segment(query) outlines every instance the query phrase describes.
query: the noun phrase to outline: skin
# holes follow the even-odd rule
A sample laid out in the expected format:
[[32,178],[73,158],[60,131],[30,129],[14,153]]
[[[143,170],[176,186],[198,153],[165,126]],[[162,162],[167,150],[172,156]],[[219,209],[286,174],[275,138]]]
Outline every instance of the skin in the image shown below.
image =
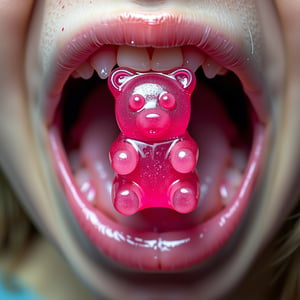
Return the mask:
[[[14,1],[0,0],[0,36],[4,42],[0,45],[0,165],[6,173],[24,206],[47,239],[60,250],[68,262],[90,289],[99,294],[98,283],[102,282],[101,288],[106,297],[119,300],[121,295],[135,291],[135,297],[143,296],[148,299],[172,297],[168,283],[159,289],[153,288],[147,282],[138,287],[131,284],[115,274],[93,263],[93,258],[86,253],[74,231],[68,227],[61,215],[59,204],[63,196],[47,157],[48,150],[44,141],[46,134],[37,131],[35,127],[42,123],[39,107],[35,100],[35,94],[42,83],[43,71],[48,68],[47,59],[55,45],[56,36],[47,39],[46,32],[54,18],[59,10],[58,1],[44,1],[44,13],[30,0]],[[258,21],[254,38],[257,60],[263,62],[263,71],[264,83],[271,95],[271,108],[268,120],[270,134],[266,165],[262,172],[261,184],[256,195],[259,199],[259,203],[250,216],[242,239],[236,241],[234,256],[230,256],[222,268],[216,269],[207,276],[200,276],[195,285],[188,287],[179,285],[176,295],[209,299],[215,299],[224,295],[234,286],[252,264],[261,249],[270,241],[297,202],[298,189],[297,176],[300,170],[298,155],[300,148],[299,114],[300,110],[300,89],[299,85],[300,69],[298,58],[300,51],[299,27],[300,2],[283,0],[271,1],[247,0],[206,1],[208,10],[222,10],[223,6],[236,7],[237,3],[243,7],[237,17]],[[170,5],[178,11],[190,12],[200,9],[199,1],[188,1],[189,5],[180,1],[131,1],[110,1],[112,7],[121,6],[130,10],[148,9],[153,12],[163,5],[165,10]],[[66,13],[72,21],[81,1],[65,1],[66,6],[72,4],[72,10]],[[233,33],[245,39],[245,32],[239,32],[240,28],[233,28]],[[106,1],[95,1],[98,8],[107,5]],[[88,9],[80,16],[84,19],[88,13]],[[34,27],[28,32],[29,25],[34,23]]]

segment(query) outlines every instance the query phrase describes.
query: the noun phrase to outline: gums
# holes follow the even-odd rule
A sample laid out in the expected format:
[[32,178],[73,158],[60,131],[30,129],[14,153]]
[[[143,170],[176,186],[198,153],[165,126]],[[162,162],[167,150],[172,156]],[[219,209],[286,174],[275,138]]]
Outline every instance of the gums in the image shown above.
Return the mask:
[[117,122],[121,131],[120,135],[113,143],[110,150],[110,159],[112,167],[116,173],[113,184],[113,200],[115,209],[122,214],[131,215],[142,209],[158,207],[170,208],[180,213],[190,213],[197,207],[199,196],[199,179],[195,169],[198,157],[198,148],[196,143],[190,136],[187,130],[190,118],[191,108],[190,98],[195,87],[196,79],[194,74],[191,70],[184,68],[178,68],[167,73],[169,74],[155,72],[141,73],[125,68],[117,68],[110,76],[108,82],[111,91],[115,98],[115,111]]

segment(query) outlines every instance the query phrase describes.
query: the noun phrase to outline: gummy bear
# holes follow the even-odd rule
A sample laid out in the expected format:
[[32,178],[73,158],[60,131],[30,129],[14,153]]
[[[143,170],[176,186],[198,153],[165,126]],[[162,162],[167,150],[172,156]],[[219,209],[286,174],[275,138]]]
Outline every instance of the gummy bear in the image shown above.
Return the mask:
[[112,196],[115,209],[125,215],[131,215],[142,209],[158,207],[170,208],[180,213],[190,213],[196,208],[199,197],[199,179],[195,169],[198,157],[198,148],[196,143],[190,136],[187,131],[191,110],[190,98],[195,87],[196,81],[194,73],[187,68],[178,68],[169,72],[168,74],[156,72],[141,73],[125,68],[117,68],[111,74],[108,80],[109,87],[115,99],[115,109],[116,119],[121,132],[117,139],[113,143],[109,153],[112,167],[116,173],[113,184]]

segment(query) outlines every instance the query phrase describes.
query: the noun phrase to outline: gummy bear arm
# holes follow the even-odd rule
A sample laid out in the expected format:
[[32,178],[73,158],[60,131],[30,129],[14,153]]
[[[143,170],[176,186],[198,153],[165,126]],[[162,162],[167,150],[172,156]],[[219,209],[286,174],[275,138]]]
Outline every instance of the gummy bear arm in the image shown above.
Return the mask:
[[171,164],[176,171],[182,173],[188,173],[194,170],[196,166],[198,158],[198,147],[195,141],[188,135],[187,134],[184,138],[176,143],[171,150],[170,155],[170,160]]
[[137,165],[138,161],[138,154],[135,148],[129,143],[128,142],[117,139],[113,144],[110,150],[110,159],[112,167],[116,173],[123,175],[125,175],[129,174],[134,171]]

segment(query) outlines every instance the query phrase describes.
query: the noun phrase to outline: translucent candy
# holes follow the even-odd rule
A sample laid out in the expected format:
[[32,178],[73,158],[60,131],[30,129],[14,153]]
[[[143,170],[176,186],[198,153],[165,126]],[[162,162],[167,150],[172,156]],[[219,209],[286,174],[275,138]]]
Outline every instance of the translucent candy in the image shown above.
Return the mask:
[[113,202],[116,210],[125,215],[131,215],[142,209],[160,207],[170,208],[180,213],[190,213],[197,207],[199,196],[199,180],[195,168],[197,163],[198,153],[197,145],[187,132],[191,109],[190,97],[195,87],[196,80],[193,72],[185,68],[178,68],[167,74],[155,72],[138,73],[126,68],[118,68],[112,72],[108,80],[109,87],[115,98],[115,114],[121,133],[111,146],[110,157],[112,167],[116,173],[113,185]]

